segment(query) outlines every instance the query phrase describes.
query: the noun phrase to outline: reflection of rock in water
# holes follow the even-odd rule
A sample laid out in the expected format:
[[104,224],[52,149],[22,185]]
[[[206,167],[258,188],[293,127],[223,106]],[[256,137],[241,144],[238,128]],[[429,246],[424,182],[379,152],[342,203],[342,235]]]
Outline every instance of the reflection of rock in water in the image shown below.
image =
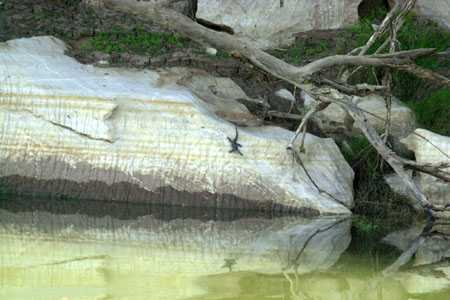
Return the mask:
[[[296,259],[299,263],[299,273],[325,269],[333,265],[350,242],[350,220],[330,218],[310,219],[290,217],[274,219],[242,219],[229,222],[202,221],[190,219],[180,219],[169,221],[162,221],[150,216],[143,216],[133,220],[121,220],[109,217],[91,217],[83,215],[57,215],[45,212],[30,212],[12,213],[0,209],[0,279],[1,285],[0,298],[13,299],[18,287],[25,293],[39,287],[44,289],[43,293],[68,293],[68,287],[77,287],[69,293],[90,299],[102,295],[127,295],[137,300],[143,292],[146,299],[182,299],[206,293],[198,283],[202,276],[217,274],[226,274],[230,272],[251,271],[265,273],[281,273],[285,268],[294,266]],[[229,268],[223,265],[233,261]]]
[[440,292],[445,292],[450,295],[450,243],[449,226],[436,226],[429,234],[421,236],[422,230],[422,226],[415,226],[410,229],[396,232],[389,235],[384,238],[385,242],[394,246],[405,252],[415,242],[420,238],[420,244],[415,252],[411,267],[404,270],[398,274],[397,278],[404,286],[407,291],[411,294],[426,294]]

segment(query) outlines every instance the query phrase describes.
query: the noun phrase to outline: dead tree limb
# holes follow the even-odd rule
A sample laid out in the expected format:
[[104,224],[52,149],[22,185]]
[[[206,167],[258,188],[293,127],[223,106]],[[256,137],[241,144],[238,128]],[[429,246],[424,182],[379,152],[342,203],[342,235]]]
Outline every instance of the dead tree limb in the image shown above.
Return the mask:
[[[383,51],[390,45],[391,50],[398,43],[397,38],[397,32],[400,30],[404,23],[404,18],[412,9],[414,7],[417,0],[396,0],[394,7],[390,11],[377,29],[372,35],[364,46],[356,48],[349,53],[351,55],[356,55],[360,56],[364,55],[368,52],[378,39],[382,38],[389,30],[390,32],[389,36],[375,52],[375,54],[381,53]],[[345,72],[341,71],[341,79],[346,82],[354,74],[364,67],[359,66],[352,71],[346,70]]]
[[289,64],[255,47],[251,41],[242,38],[238,38],[227,33],[214,31],[194,22],[187,17],[173,10],[143,2],[132,0],[103,0],[102,2],[106,8],[117,10],[131,14],[144,19],[150,20],[172,31],[187,37],[201,44],[211,46],[225,51],[230,53],[234,56],[247,58],[251,63],[265,71],[281,79],[289,82],[296,86],[307,81],[310,76],[326,68],[341,65],[352,65],[383,66],[402,69],[402,70],[416,74],[418,72],[409,68],[403,67],[415,59],[435,53],[436,49],[418,49],[387,54],[363,56],[337,55],[323,58],[301,67],[297,67]]
[[[301,67],[297,67],[289,64],[257,48],[248,40],[236,37],[226,33],[214,31],[196,23],[187,17],[172,10],[144,2],[140,2],[132,0],[99,0],[108,8],[128,13],[153,22],[204,45],[208,45],[226,51],[236,57],[246,58],[252,64],[270,74],[294,85],[324,105],[336,103],[343,107],[353,118],[360,129],[372,145],[384,159],[395,171],[414,195],[416,200],[412,205],[418,210],[431,208],[431,204],[420,189],[405,171],[405,161],[388,148],[374,128],[369,124],[365,115],[352,101],[351,97],[333,88],[319,88],[310,82],[311,76],[325,68],[346,64],[356,65],[380,66],[400,69],[417,75],[421,75],[448,85],[448,80],[441,78],[417,68],[413,63],[416,58],[434,53],[435,49],[421,49],[383,54],[354,56],[350,55],[338,55],[324,58]],[[415,0],[408,0],[404,3],[408,5],[414,4]],[[400,6],[406,10],[411,8],[408,6]]]
[[[301,122],[295,134],[289,143],[287,147],[288,150],[293,150],[294,148],[294,144],[296,140],[302,131],[303,129],[303,138],[305,135],[307,123],[312,116],[317,112],[326,108],[329,104],[325,103],[324,105],[322,102],[322,105],[319,105],[313,104],[311,109],[306,113]],[[303,149],[303,145],[304,137],[301,144],[300,149]]]
[[409,262],[413,257],[426,240],[426,238],[422,236],[420,236],[415,240],[413,241],[409,248],[400,255],[394,263],[389,266],[384,270],[383,271],[383,276],[387,276],[397,272],[400,268]]

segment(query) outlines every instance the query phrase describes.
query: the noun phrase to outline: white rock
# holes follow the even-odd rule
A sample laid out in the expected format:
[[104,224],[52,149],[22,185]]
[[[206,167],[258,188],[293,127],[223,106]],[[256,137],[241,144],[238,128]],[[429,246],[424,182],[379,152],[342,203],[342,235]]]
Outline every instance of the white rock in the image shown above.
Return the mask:
[[431,19],[443,26],[450,29],[450,1],[446,0],[432,0],[434,1],[426,0],[418,0],[416,4],[416,10],[418,13]]
[[280,89],[275,92],[275,95],[279,97],[289,101],[291,102],[295,102],[296,100],[294,96],[289,90],[285,89]]
[[203,70],[179,67],[162,70],[159,70],[160,80],[160,84],[168,86],[173,85],[181,85],[187,88],[196,96],[205,102],[205,108],[218,117],[229,121],[240,126],[258,126],[263,122],[254,115],[250,113],[246,106],[239,102],[237,99],[253,101],[258,101],[248,97],[245,93],[234,81],[229,78],[223,77],[216,77],[212,76]]
[[[443,26],[450,29],[450,2],[447,0],[417,0],[415,7],[415,11],[419,14],[426,17],[431,19]],[[390,7],[393,7],[395,3],[395,0],[389,0]]]
[[[450,137],[439,135],[424,129],[418,129],[400,142],[404,143],[415,155],[416,161],[422,164],[431,164],[450,163]],[[418,173],[416,179],[425,194],[432,203],[436,205],[445,205],[450,204],[450,184],[442,180],[427,174],[422,173]],[[447,172],[450,171],[448,167]]]
[[344,159],[334,141],[306,135],[306,153],[302,154],[305,165],[311,176],[326,193],[319,193],[301,167],[292,162],[292,158],[286,151],[286,146],[293,133],[280,128],[264,127],[239,129],[239,141],[244,156],[229,152],[231,144],[226,137],[235,137],[235,126],[212,113],[207,104],[186,88],[176,84],[166,84],[171,81],[158,72],[94,67],[80,64],[73,59],[64,55],[65,46],[62,41],[49,37],[13,40],[0,45],[0,94],[0,176],[11,180],[18,177],[29,181],[31,188],[88,198],[202,206],[245,207],[249,203],[277,203],[284,206],[307,209],[313,212],[338,214],[348,213],[353,204],[353,171]]
[[[418,129],[405,138],[400,141],[410,150],[414,152],[416,161],[422,164],[433,164],[450,163],[450,137],[442,136],[424,129]],[[412,178],[422,190],[432,204],[442,206],[450,204],[450,184],[433,176],[423,173],[417,172]],[[385,176],[385,180],[394,191],[410,198],[414,199],[413,194],[405,186],[401,179],[395,174]],[[446,170],[450,171],[450,167]]]
[[205,51],[206,51],[207,54],[214,56],[216,56],[218,51],[217,50],[217,49],[209,47],[207,47]]
[[[315,115],[315,120],[319,127],[324,133],[332,136],[341,134],[345,132],[348,134],[357,135],[361,134],[360,130],[352,123],[348,121],[349,117],[347,113],[343,108],[336,104],[331,104],[324,110]],[[353,97],[353,102],[360,108],[364,110],[368,121],[379,133],[383,133],[385,129],[385,123],[387,112],[384,97],[374,94],[363,97]],[[415,117],[413,111],[402,103],[398,99],[394,98],[392,102],[391,117],[391,134],[394,138],[395,142],[413,132],[416,127]],[[305,106],[309,106],[315,101],[308,96],[305,100]]]
[[[391,120],[391,135],[398,138],[404,137],[411,133],[416,127],[414,112],[410,108],[403,104],[400,100],[394,98],[392,99]],[[383,97],[374,94],[369,96],[358,98],[356,96],[354,103],[356,103],[358,107],[369,113],[365,114],[368,119],[368,122],[380,132],[384,132],[385,128],[385,122],[387,115],[387,110],[385,101]]]
[[358,6],[362,0],[291,0],[287,1],[271,0],[199,0],[198,4],[197,17],[215,24],[231,27],[237,35],[244,36],[256,41],[257,45],[263,48],[270,48],[288,44],[293,41],[292,35],[299,32],[303,32],[311,30],[334,29],[341,28],[347,25],[354,23],[358,20]]

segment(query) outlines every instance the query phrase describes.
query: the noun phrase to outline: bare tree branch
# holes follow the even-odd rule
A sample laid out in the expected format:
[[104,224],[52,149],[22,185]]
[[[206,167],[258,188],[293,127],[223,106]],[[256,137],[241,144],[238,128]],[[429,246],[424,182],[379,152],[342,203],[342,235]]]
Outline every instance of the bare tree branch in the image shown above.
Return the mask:
[[[390,30],[390,34],[389,38],[385,40],[381,46],[375,51],[375,54],[378,54],[385,50],[388,45],[390,45],[391,52],[395,52],[391,49],[398,43],[397,36],[397,32],[400,30],[404,23],[404,18],[411,10],[415,6],[416,0],[396,0],[394,6],[391,10],[386,16],[382,23],[369,39],[365,45],[361,47],[355,49],[350,52],[351,55],[365,55],[375,43],[378,39],[385,35],[388,29]],[[345,72],[341,72],[340,78],[345,82],[354,74],[364,67],[360,66],[351,71],[347,70]]]
[[[230,53],[236,57],[245,58],[254,65],[278,78],[290,83],[299,88],[319,102],[319,109],[327,106],[331,103],[336,103],[343,107],[351,116],[371,144],[400,177],[414,195],[416,200],[412,205],[419,210],[432,206],[426,197],[405,170],[406,165],[418,168],[424,168],[424,166],[403,159],[386,146],[384,142],[373,126],[369,124],[365,115],[352,101],[351,97],[333,88],[319,88],[309,82],[310,76],[328,67],[347,64],[354,65],[379,66],[400,69],[428,79],[436,80],[443,84],[449,85],[448,79],[438,76],[432,72],[413,65],[412,61],[416,58],[434,53],[435,49],[422,49],[364,56],[338,55],[324,58],[301,67],[295,67],[255,47],[250,41],[221,32],[217,32],[199,25],[183,15],[171,10],[160,7],[156,7],[152,4],[130,0],[102,0],[106,7],[136,15],[156,23],[202,44],[206,44]],[[406,0],[399,10],[392,13],[396,17],[411,9],[415,2],[414,0]],[[308,119],[315,112],[312,111],[304,117],[301,125],[297,131],[295,139],[304,127]],[[385,20],[387,24],[392,24],[393,16],[391,20]],[[360,53],[366,51],[367,46],[360,51]],[[292,146],[292,141],[288,146]]]
[[[301,122],[294,136],[289,143],[287,147],[288,150],[292,150],[294,147],[293,145],[303,129],[306,129],[306,126],[309,119],[317,112],[326,108],[329,104],[329,103],[318,105],[314,104],[310,110],[306,113]],[[303,146],[303,142],[300,147],[302,150]],[[303,135],[304,137],[305,133],[304,131]]]
[[[437,51],[434,49],[415,49],[413,50],[396,52],[387,54],[381,54],[362,56],[340,55],[329,56],[312,62],[300,68],[300,73],[305,75],[310,75],[330,67],[342,65],[376,66],[385,66],[393,68],[400,68],[401,65],[411,64],[414,59],[432,54]],[[405,71],[409,71],[407,68]]]
[[354,49],[350,54],[356,54],[360,56],[365,55],[380,37],[381,37],[391,28],[392,24],[395,24],[395,31],[399,30],[403,23],[402,19],[403,19],[405,15],[409,13],[414,6],[415,6],[416,0],[411,0],[399,1],[397,0],[394,6],[386,16],[379,27],[369,39],[367,43],[362,47]]

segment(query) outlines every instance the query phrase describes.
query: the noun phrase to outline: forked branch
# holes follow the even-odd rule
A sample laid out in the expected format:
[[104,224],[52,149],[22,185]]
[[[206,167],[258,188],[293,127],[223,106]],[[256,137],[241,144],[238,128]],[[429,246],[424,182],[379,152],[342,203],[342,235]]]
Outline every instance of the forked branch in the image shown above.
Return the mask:
[[[311,82],[312,76],[323,69],[341,65],[378,66],[399,69],[416,75],[423,78],[434,80],[449,87],[449,79],[418,67],[414,64],[414,60],[423,56],[434,54],[435,49],[420,49],[396,52],[385,54],[363,55],[379,36],[396,20],[396,29],[401,23],[398,18],[403,16],[411,9],[415,2],[414,0],[407,0],[390,13],[382,25],[379,33],[370,39],[367,45],[358,51],[359,56],[349,55],[337,55],[324,58],[300,67],[293,66],[257,48],[248,40],[225,33],[214,31],[196,23],[187,17],[172,10],[144,2],[140,2],[133,0],[99,0],[108,8],[129,13],[158,24],[170,30],[187,37],[201,44],[220,49],[239,57],[246,58],[250,63],[276,77],[294,85],[319,102],[319,109],[332,103],[336,103],[344,108],[354,119],[356,124],[371,144],[383,158],[395,171],[414,195],[416,200],[412,205],[419,210],[431,208],[430,203],[426,197],[405,170],[405,167],[414,166],[408,161],[403,159],[386,146],[383,140],[372,125],[367,122],[366,115],[352,101],[352,97],[336,87],[319,87]],[[316,112],[314,108],[304,119],[295,137],[303,130],[308,118]],[[427,169],[431,174],[433,170]],[[288,145],[292,147],[292,142]]]

